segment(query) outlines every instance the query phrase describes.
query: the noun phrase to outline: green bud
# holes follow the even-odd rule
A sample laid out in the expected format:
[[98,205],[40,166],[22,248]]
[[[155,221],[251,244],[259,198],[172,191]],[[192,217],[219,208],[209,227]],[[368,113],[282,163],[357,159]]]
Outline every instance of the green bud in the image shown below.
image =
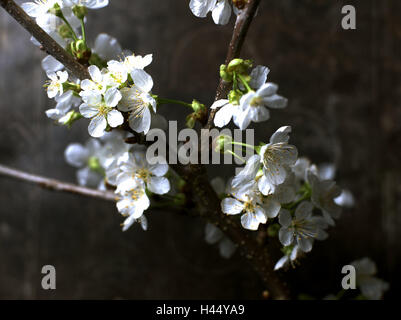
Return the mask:
[[57,16],[58,17],[62,17],[63,15],[61,8],[59,5],[59,4],[56,3],[53,8],[50,8],[48,12]]
[[193,110],[195,111],[193,112],[197,112],[201,111],[206,108],[205,105],[194,99],[191,105]]
[[75,92],[79,93],[81,89],[81,88],[79,84],[72,83],[74,82],[70,82],[66,81],[68,82],[63,83],[63,88],[64,92],[68,91],[69,90],[75,91]]
[[228,95],[229,102],[233,105],[239,105],[239,102],[243,94],[241,91],[237,90],[231,90]]
[[71,39],[73,38],[73,34],[70,29],[66,24],[62,24],[62,25],[58,27],[58,32],[61,37],[65,39]]
[[72,10],[73,12],[76,17],[81,20],[82,19],[87,15],[87,8],[85,6],[81,6],[77,5],[72,8]]
[[279,231],[280,227],[280,225],[276,223],[275,223],[268,225],[267,232],[268,236],[272,237],[276,237]]
[[235,58],[237,59],[233,59],[228,65],[227,68],[227,72],[231,73],[235,72],[241,74],[248,75],[249,71],[249,70],[252,66],[252,61],[250,60],[244,60],[239,58]]
[[231,150],[232,138],[231,136],[226,135],[222,134],[224,135],[220,135],[214,140],[214,144],[213,142],[215,152],[220,153],[225,153],[226,150]]
[[223,64],[220,67],[220,76],[224,81],[228,82],[232,82],[233,78],[233,77],[232,73],[227,72],[227,66]]
[[69,127],[71,127],[74,122],[84,117],[78,112],[74,111],[70,111],[63,117],[59,120],[59,124],[60,123]]
[[103,169],[98,158],[96,157],[90,157],[88,161],[88,166],[92,171],[97,172],[103,172]]
[[188,115],[186,119],[186,126],[191,129],[194,128],[196,121],[196,117],[194,113],[193,113],[189,115]]

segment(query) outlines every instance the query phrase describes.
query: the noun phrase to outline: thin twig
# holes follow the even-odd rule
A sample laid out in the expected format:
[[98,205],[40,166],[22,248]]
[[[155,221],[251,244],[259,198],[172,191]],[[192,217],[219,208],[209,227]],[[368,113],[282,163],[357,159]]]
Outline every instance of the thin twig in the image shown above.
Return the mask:
[[71,73],[80,79],[85,79],[90,78],[89,74],[86,68],[81,64],[77,61],[42,29],[36,23],[33,19],[26,14],[24,10],[13,1],[11,0],[0,0],[1,6],[22,26],[43,46],[47,53],[51,55],[64,65]]
[[102,191],[89,188],[83,187],[73,184],[67,183],[57,180],[48,178],[41,176],[28,173],[18,170],[2,165],[0,165],[0,175],[1,175],[36,184],[44,188],[55,191],[64,192],[81,195],[89,197],[96,198],[109,201],[115,201],[116,196],[113,192],[107,191]]
[[[249,0],[246,6],[240,13],[237,17],[232,36],[228,49],[226,57],[225,64],[228,64],[232,60],[239,57],[244,42],[250,25],[255,15],[261,0]],[[231,83],[226,82],[220,79],[218,87],[216,93],[215,100],[222,99],[226,95]],[[213,126],[213,120],[216,113],[219,109],[210,110],[209,117],[206,125],[205,126],[206,129],[211,129]]]

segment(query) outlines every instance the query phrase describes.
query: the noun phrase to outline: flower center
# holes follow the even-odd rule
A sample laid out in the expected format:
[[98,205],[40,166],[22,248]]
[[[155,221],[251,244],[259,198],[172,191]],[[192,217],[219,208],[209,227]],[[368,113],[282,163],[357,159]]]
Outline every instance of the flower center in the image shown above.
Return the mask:
[[250,102],[250,106],[255,107],[256,107],[260,106],[262,102],[262,98],[259,96],[255,96],[257,97],[252,98]]
[[135,175],[138,178],[144,181],[145,182],[147,182],[150,176],[150,174],[149,170],[145,169],[141,169],[137,171]]

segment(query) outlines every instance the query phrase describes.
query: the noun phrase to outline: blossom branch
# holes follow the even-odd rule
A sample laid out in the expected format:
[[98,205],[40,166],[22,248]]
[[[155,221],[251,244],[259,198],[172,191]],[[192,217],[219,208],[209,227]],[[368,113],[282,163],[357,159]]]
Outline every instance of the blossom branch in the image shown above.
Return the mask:
[[81,195],[89,197],[96,198],[109,201],[115,201],[116,196],[113,192],[107,191],[102,191],[84,187],[79,186],[74,184],[66,183],[61,181],[40,176],[28,173],[18,170],[2,165],[0,165],[0,175],[7,176],[16,179],[36,184],[44,188],[49,189],[55,191],[64,192]]
[[[249,0],[244,9],[240,13],[237,17],[232,36],[228,49],[225,62],[226,65],[235,58],[239,57],[246,36],[250,25],[257,11],[258,7],[260,3],[260,0]],[[229,89],[230,83],[226,82],[221,78],[216,92],[215,100],[222,99]],[[210,129],[213,127],[213,120],[218,109],[210,110],[209,117],[205,128]]]
[[[278,274],[273,271],[273,263],[268,248],[259,244],[256,238],[248,231],[242,228],[235,219],[222,213],[220,206],[220,201],[208,180],[205,167],[201,165],[190,165],[184,167],[180,166],[175,169],[190,185],[190,196],[196,207],[199,215],[209,222],[217,226],[234,242],[239,246],[240,250],[259,274],[273,299],[289,299],[289,292],[285,283]],[[247,33],[261,0],[249,0],[246,6],[237,17],[231,41],[229,45],[225,63],[227,64],[234,58],[239,57]],[[216,100],[223,98],[229,89],[230,83],[220,80],[216,93]],[[209,129],[213,128],[213,120],[217,109],[210,111],[209,117],[207,123],[204,128]]]
[[73,74],[80,79],[90,78],[87,68],[85,67],[77,61],[42,29],[42,28],[38,26],[34,20],[25,13],[25,11],[12,0],[0,0],[1,6],[22,26],[41,44],[46,52],[54,57],[61,63]]

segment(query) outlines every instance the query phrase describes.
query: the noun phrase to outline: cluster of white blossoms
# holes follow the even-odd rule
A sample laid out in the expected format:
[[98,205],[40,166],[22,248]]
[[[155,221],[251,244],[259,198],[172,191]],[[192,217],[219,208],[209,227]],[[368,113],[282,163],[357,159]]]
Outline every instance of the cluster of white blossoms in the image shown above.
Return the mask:
[[325,240],[328,236],[326,231],[329,226],[334,226],[335,220],[339,218],[342,206],[353,206],[353,197],[349,191],[340,189],[333,180],[335,170],[333,165],[315,166],[306,158],[298,158],[298,153],[296,147],[288,143],[291,127],[287,126],[278,129],[271,137],[269,143],[255,148],[257,153],[248,159],[245,166],[234,176],[225,192],[226,194],[221,203],[222,211],[229,215],[241,215],[241,223],[244,228],[250,230],[258,230],[261,224],[266,225],[269,235],[277,237],[283,246],[284,256],[276,263],[275,270],[291,264],[303,253],[311,252],[314,240]]
[[[185,183],[178,174],[171,170],[160,154],[154,159],[149,159],[146,146],[142,144],[151,127],[166,127],[166,120],[156,113],[159,104],[172,103],[192,108],[193,112],[187,118],[187,126],[193,128],[196,121],[202,122],[207,114],[206,107],[195,99],[191,104],[176,100],[164,99],[152,94],[153,79],[144,69],[152,63],[152,54],[141,56],[123,50],[116,39],[106,34],[99,34],[91,47],[86,39],[85,26],[87,10],[103,8],[109,4],[108,0],[40,0],[22,4],[22,8],[54,39],[78,61],[88,66],[89,79],[80,80],[69,74],[61,63],[49,55],[42,60],[42,66],[49,79],[45,85],[48,97],[57,103],[54,107],[46,111],[46,115],[58,124],[70,126],[76,121],[83,118],[89,119],[88,132],[91,137],[85,144],[73,143],[65,149],[65,160],[77,170],[76,177],[80,185],[115,192],[117,209],[124,216],[123,231],[127,230],[134,222],[139,223],[145,231],[148,225],[144,212],[154,204],[175,206],[185,210]],[[335,224],[341,213],[341,207],[353,206],[353,196],[349,191],[340,189],[333,180],[335,169],[333,165],[315,166],[307,158],[298,158],[297,148],[289,143],[290,126],[283,126],[273,133],[268,143],[253,146],[226,139],[224,135],[219,137],[217,148],[225,150],[227,145],[236,144],[253,150],[255,154],[249,158],[243,168],[225,184],[222,179],[214,179],[211,183],[221,200],[221,209],[226,215],[238,216],[243,228],[254,231],[262,229],[267,236],[277,238],[282,245],[283,257],[275,264],[275,270],[291,265],[302,255],[311,251],[314,240],[325,240],[328,236],[327,229]],[[243,131],[253,122],[260,123],[270,119],[270,109],[281,109],[287,107],[287,99],[277,94],[278,85],[266,81],[270,69],[263,66],[252,67],[252,61],[237,58],[220,67],[220,78],[232,86],[226,99],[216,100],[210,108],[215,111],[214,124],[218,127],[225,127],[231,120]],[[239,0],[191,0],[189,4],[191,10],[197,17],[206,17],[210,11],[216,24],[227,24],[233,10],[237,15],[247,2]],[[354,263],[358,273],[357,281],[363,295],[368,298],[377,299],[388,288],[388,284],[374,277],[377,268],[370,260],[364,259]],[[236,246],[222,231],[212,224],[206,224],[205,238],[208,243],[219,245],[221,255],[228,258],[235,252]]]
[[252,122],[259,123],[268,120],[270,117],[269,109],[281,109],[287,107],[287,99],[277,94],[278,88],[276,84],[270,82],[266,82],[268,74],[270,70],[264,66],[257,66],[249,72],[250,62],[239,59],[234,59],[227,67],[223,65],[220,72],[223,80],[228,81],[233,83],[233,90],[229,92],[228,99],[221,99],[214,102],[210,109],[219,109],[216,113],[214,120],[214,124],[218,127],[222,127],[228,124],[232,119],[236,126],[242,130],[246,129]]
[[109,5],[107,0],[45,0],[25,3],[21,6],[30,16],[34,17],[39,25],[62,46],[79,61],[84,61],[89,64],[88,71],[90,78],[81,81],[70,75],[62,64],[49,55],[42,60],[42,66],[49,78],[45,86],[49,98],[56,101],[55,107],[46,111],[46,115],[58,124],[70,126],[76,121],[82,118],[89,118],[88,132],[91,137],[85,144],[73,143],[65,149],[65,158],[68,163],[78,169],[76,174],[79,185],[105,190],[114,190],[116,194],[117,209],[125,218],[122,230],[126,230],[135,222],[139,222],[143,229],[147,229],[147,220],[143,214],[150,206],[150,195],[164,195],[170,191],[170,181],[165,177],[170,167],[158,157],[158,162],[150,164],[146,156],[146,148],[132,141],[127,144],[126,139],[134,139],[134,134],[146,134],[151,126],[158,127],[166,120],[156,113],[157,100],[151,93],[153,85],[152,77],[144,70],[152,61],[152,55],[139,56],[123,50],[116,39],[106,34],[99,34],[90,48],[85,37],[85,25],[87,9],[98,9]]
[[126,219],[123,224],[123,231],[127,230],[134,222],[139,222],[145,231],[147,228],[147,222],[146,218],[143,214],[145,210],[149,208],[150,204],[149,194],[164,195],[170,191],[170,182],[165,176],[169,169],[168,165],[165,163],[150,164],[146,158],[146,148],[141,145],[124,143],[124,140],[130,136],[123,131],[115,130],[104,135],[99,139],[92,138],[83,145],[77,143],[73,143],[68,146],[65,151],[65,159],[71,165],[77,168],[77,180],[80,185],[105,190],[112,188],[115,190],[118,210]]

